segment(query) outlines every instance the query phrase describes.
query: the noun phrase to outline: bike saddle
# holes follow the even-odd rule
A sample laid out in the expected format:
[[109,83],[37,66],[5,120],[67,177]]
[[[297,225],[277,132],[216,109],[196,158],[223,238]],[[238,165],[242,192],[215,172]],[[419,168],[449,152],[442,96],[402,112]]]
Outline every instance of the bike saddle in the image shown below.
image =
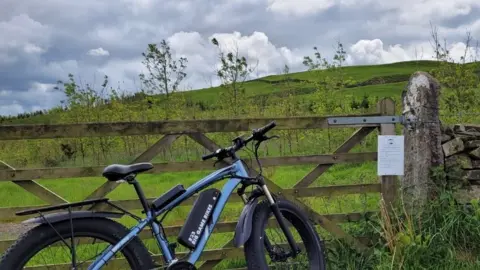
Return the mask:
[[102,175],[110,181],[116,181],[124,179],[127,176],[131,174],[136,174],[150,170],[154,167],[151,163],[144,162],[142,163],[137,163],[129,165],[113,164],[106,167],[103,172]]

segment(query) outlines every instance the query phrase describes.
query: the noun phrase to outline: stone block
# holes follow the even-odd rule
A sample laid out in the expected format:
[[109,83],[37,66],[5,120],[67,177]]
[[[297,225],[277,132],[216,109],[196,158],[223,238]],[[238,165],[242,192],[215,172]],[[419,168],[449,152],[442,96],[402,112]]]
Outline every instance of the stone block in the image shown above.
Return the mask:
[[464,150],[464,143],[462,139],[458,138],[455,138],[443,144],[442,145],[443,152],[446,158],[447,157],[448,157],[461,152]]
[[477,148],[469,152],[469,154],[473,159],[480,160],[480,147],[478,148]]
[[462,204],[469,203],[473,199],[480,199],[480,186],[471,186],[466,188],[455,191],[453,195],[458,202]]
[[465,170],[464,172],[465,178],[466,180],[473,181],[480,181],[480,170]]
[[447,158],[446,158],[445,162],[445,166],[448,168],[454,167],[457,166],[462,169],[473,169],[473,166],[471,158],[467,155],[465,154],[460,154],[458,155],[454,155]]
[[464,143],[465,148],[468,149],[479,148],[480,146],[480,140],[470,140],[472,141],[468,141]]
[[451,140],[451,139],[454,137],[446,134],[442,134],[441,141],[441,143],[444,143]]
[[453,131],[456,132],[465,132],[466,130],[465,126],[461,124],[458,124],[454,125]]

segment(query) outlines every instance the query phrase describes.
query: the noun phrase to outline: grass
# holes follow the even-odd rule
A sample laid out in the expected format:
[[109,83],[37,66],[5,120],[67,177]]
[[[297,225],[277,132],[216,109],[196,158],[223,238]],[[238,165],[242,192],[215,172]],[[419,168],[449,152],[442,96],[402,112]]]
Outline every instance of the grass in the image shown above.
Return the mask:
[[[437,66],[437,62],[433,61],[410,61],[398,63],[381,65],[372,65],[345,67],[345,73],[347,77],[351,77],[353,80],[361,82],[378,77],[396,75],[410,75],[414,72],[419,70],[428,71]],[[274,75],[252,80],[245,83],[246,94],[251,97],[279,92],[286,90],[288,88],[293,89],[312,88],[311,82],[318,80],[318,74],[314,72],[299,72],[288,74],[293,79],[301,80],[304,82],[292,82],[287,86],[283,84],[273,84],[268,82],[281,81],[285,80],[285,75]],[[186,95],[188,99],[198,102],[209,102],[218,98],[218,95],[222,90],[221,86],[190,91]],[[378,93],[383,97],[394,96],[397,92],[396,85],[391,85],[391,87],[386,87],[383,91],[379,91],[378,85],[372,86],[361,87],[361,91],[354,91],[358,88],[351,88],[351,93],[357,95],[362,96],[365,92],[372,96]],[[370,91],[371,87],[376,90]]]

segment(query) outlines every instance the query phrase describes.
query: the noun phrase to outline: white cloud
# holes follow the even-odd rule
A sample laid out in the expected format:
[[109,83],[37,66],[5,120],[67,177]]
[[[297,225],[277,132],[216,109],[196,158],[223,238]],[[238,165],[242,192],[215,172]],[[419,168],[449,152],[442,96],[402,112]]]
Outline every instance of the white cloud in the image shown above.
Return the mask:
[[[416,60],[434,60],[435,53],[430,43],[426,42],[411,44],[404,46],[399,44],[389,45],[387,48],[380,39],[375,39],[371,40],[361,40],[354,44],[349,49],[349,64],[380,64]],[[460,61],[460,58],[465,55],[466,48],[466,44],[462,42],[456,42],[447,45],[451,57],[456,61]],[[472,47],[466,51],[466,58],[467,62],[477,55],[476,49]]]
[[43,66],[41,70],[42,72],[43,73],[51,77],[57,78],[66,76],[70,73],[79,75],[79,71],[84,68],[88,68],[79,66],[79,63],[75,60],[64,60],[66,61],[50,62],[48,63]]
[[0,52],[13,49],[25,48],[26,51],[33,48],[39,48],[43,46],[47,47],[50,41],[51,29],[48,27],[34,20],[27,15],[28,14],[21,14],[13,17],[8,21],[0,21],[0,32],[2,37],[0,40]]
[[110,55],[109,51],[106,50],[101,47],[98,48],[89,50],[87,53],[88,55],[93,56],[108,56]]
[[[214,36],[219,41],[223,49],[230,51],[238,48],[239,54],[246,57],[249,63],[254,67],[258,61],[257,71],[252,74],[252,77],[269,75],[277,73],[282,69],[285,64],[292,65],[300,65],[303,55],[297,50],[292,50],[286,47],[276,47],[269,39],[265,33],[259,32],[255,32],[250,35],[243,35],[239,32],[227,33],[217,33],[210,36],[203,36],[197,32],[178,32],[167,38],[167,40],[175,58],[186,57],[188,61],[186,70],[187,76],[181,87],[183,89],[193,89],[219,85],[220,81],[215,75],[215,71],[219,63],[217,48],[210,42]],[[111,83],[116,84],[120,82],[122,87],[131,91],[137,90],[140,84],[138,76],[141,72],[146,72],[145,68],[141,62],[143,60],[140,56],[130,59],[113,59],[97,69],[96,72],[108,75]]]
[[109,47],[118,47],[118,43],[120,42],[122,48],[130,47],[142,51],[147,44],[153,42],[158,42],[167,35],[166,26],[168,23],[159,25],[140,20],[129,20],[113,25],[99,25],[95,27],[87,33],[88,40],[101,44],[104,44]]
[[17,103],[13,104],[5,105],[0,105],[0,115],[10,116],[17,115],[21,113],[25,112],[24,107],[21,105]]
[[31,85],[31,91],[37,92],[40,93],[46,93],[54,90],[55,84],[42,83],[38,82],[33,82]]
[[336,4],[336,0],[268,0],[268,5],[267,10],[276,13],[283,15],[303,16],[307,15],[311,15],[328,9],[332,7]]
[[446,0],[428,0],[420,1],[414,0],[392,1],[385,1],[377,0],[377,6],[387,9],[395,9],[398,11],[399,17],[402,22],[409,22],[424,23],[428,24],[430,22],[426,18],[436,21],[446,19],[450,19],[459,16],[464,16],[470,13],[475,8],[480,7],[480,2],[477,0],[458,0],[454,1]]
[[[480,1],[476,0],[458,0],[454,1],[448,0],[424,0],[420,1],[416,0],[388,1],[380,0],[268,0],[267,9],[268,11],[282,15],[289,15],[299,17],[321,13],[335,6],[341,9],[359,8],[370,11],[384,12],[383,16],[366,19],[372,21],[377,21],[383,17],[387,17],[391,20],[395,21],[400,24],[420,24],[425,25],[432,21],[438,22],[442,20],[451,19],[460,16],[465,16],[471,13],[476,8],[480,8]],[[394,28],[393,23],[390,27]]]
[[24,45],[24,51],[28,54],[39,54],[45,52],[45,50],[38,46],[37,45],[28,43]]
[[286,47],[276,47],[269,39],[265,33],[255,31],[249,36],[242,36],[240,32],[226,33],[219,33],[212,35],[209,39],[215,37],[221,45],[221,48],[229,51],[238,50],[240,55],[245,56],[250,64],[255,66],[258,61],[258,66],[256,66],[258,76],[264,76],[274,74],[281,71],[285,64],[292,66],[298,65],[301,61],[303,57],[303,54],[297,50],[292,50]]

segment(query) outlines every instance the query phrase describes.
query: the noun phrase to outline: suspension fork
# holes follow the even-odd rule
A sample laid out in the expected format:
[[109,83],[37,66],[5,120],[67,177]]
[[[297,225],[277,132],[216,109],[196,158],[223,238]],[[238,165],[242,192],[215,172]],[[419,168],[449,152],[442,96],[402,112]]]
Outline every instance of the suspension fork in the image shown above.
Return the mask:
[[[292,251],[291,255],[295,259],[296,255],[300,253],[300,250],[298,246],[295,242],[293,236],[284,219],[279,209],[278,205],[273,198],[270,192],[263,179],[261,179],[260,182],[261,187],[270,204],[270,207],[282,230],[286,237]],[[268,245],[270,244],[268,239],[266,239],[266,244]]]
[[[279,225],[286,237],[290,247],[292,251],[291,254],[294,259],[299,252],[300,254],[300,249],[294,240],[293,236],[286,223],[279,209],[278,205],[273,198],[263,178],[261,176],[258,180],[258,184],[265,195],[269,201],[270,207]],[[266,234],[264,237],[264,243],[267,249],[270,253],[272,250],[272,246]],[[244,186],[239,190],[239,194],[244,202],[244,204],[248,202],[247,196],[242,192],[245,190]]]

